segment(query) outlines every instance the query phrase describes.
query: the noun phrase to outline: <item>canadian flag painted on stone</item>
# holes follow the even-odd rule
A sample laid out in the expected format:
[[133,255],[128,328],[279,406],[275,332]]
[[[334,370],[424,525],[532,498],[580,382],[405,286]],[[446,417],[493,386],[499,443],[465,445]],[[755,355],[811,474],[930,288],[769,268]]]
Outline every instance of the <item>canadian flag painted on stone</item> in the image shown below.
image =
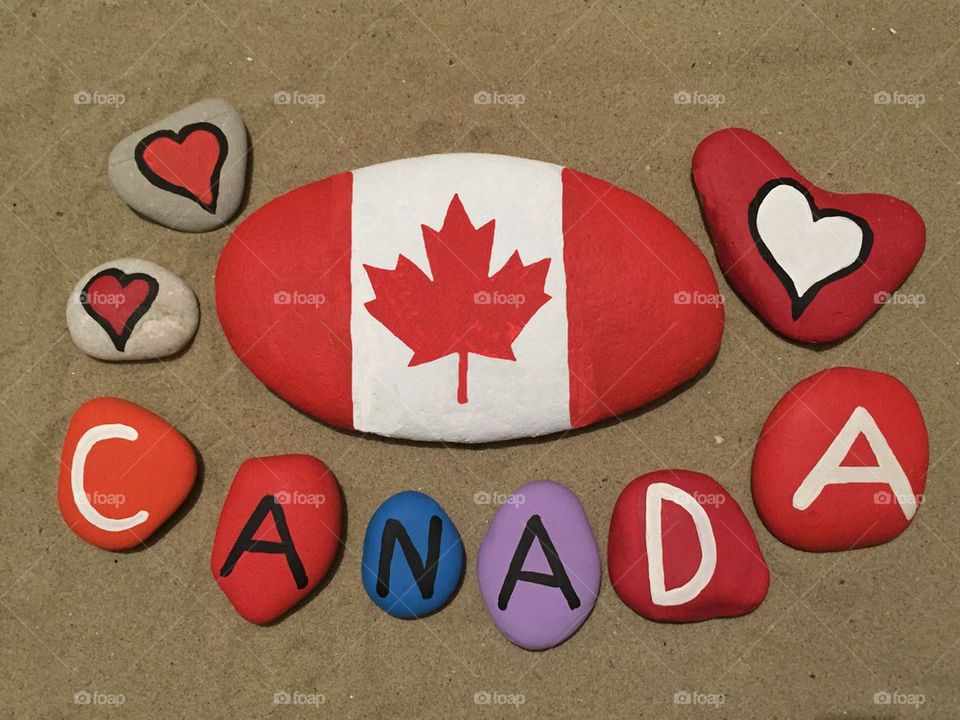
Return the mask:
[[225,334],[238,356],[265,384],[295,406],[333,425],[409,439],[478,442],[539,435],[581,426],[640,407],[696,375],[717,354],[724,314],[714,276],[701,252],[672,221],[642,199],[608,183],[557,165],[502,156],[465,154],[432,156],[391,162],[341,174],[299,188],[262,207],[238,228],[221,255],[216,278],[217,309]]

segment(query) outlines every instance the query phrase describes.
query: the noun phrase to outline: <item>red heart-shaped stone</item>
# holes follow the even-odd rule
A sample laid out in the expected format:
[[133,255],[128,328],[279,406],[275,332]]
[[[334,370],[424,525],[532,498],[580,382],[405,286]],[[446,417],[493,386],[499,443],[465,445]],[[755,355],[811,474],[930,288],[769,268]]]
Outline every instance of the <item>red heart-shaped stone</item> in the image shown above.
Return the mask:
[[767,141],[746,129],[724,129],[707,136],[696,149],[692,165],[693,178],[720,267],[732,287],[765,322],[784,336],[802,342],[816,343],[833,342],[852,334],[879,309],[912,271],[925,249],[925,225],[914,207],[896,198],[877,194],[838,194],[821,189],[803,176]]
[[208,122],[199,122],[185,126],[178,132],[167,130],[159,130],[143,138],[138,144],[135,151],[135,160],[140,171],[151,184],[192,200],[211,213],[215,213],[219,187],[220,174],[227,152],[227,142],[223,130]]

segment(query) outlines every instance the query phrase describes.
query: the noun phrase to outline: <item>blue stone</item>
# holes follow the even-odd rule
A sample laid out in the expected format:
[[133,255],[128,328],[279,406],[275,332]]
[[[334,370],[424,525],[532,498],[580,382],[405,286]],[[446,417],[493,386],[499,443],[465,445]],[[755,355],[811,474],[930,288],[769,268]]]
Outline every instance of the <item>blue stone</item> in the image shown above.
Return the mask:
[[374,603],[391,615],[406,619],[423,617],[437,611],[447,604],[456,592],[463,577],[465,561],[463,544],[457,529],[443,508],[431,497],[417,491],[405,491],[394,495],[383,502],[370,519],[365,535],[362,560],[362,579],[365,590]]

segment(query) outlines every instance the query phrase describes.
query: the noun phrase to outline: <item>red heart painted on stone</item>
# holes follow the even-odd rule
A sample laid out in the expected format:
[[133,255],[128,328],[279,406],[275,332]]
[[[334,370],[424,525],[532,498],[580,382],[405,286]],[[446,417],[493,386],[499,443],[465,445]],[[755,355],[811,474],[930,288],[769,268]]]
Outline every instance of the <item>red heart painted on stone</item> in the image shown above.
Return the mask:
[[143,138],[135,148],[135,160],[140,171],[151,184],[162,189],[182,196],[194,201],[210,213],[215,213],[219,189],[220,173],[227,154],[227,141],[222,129],[206,121],[185,125],[179,132],[168,130],[159,130]]
[[83,288],[80,298],[81,303],[85,310],[107,333],[117,350],[122,352],[137,323],[150,308],[157,295],[159,288],[158,281],[152,276],[142,273],[126,274],[116,268],[108,268],[93,276]]

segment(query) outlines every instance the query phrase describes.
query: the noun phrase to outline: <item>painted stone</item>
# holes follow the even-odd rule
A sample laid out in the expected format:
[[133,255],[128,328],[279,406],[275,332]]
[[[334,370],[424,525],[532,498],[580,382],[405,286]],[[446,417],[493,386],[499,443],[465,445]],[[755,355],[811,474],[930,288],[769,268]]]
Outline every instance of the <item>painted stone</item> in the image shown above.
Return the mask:
[[295,454],[247,459],[239,468],[222,507],[211,554],[211,571],[218,585],[241,616],[252,623],[266,624],[275,620],[307,597],[327,575],[339,551],[342,516],[340,489],[333,474],[320,460],[311,456]]
[[66,309],[67,327],[75,344],[88,355],[103,360],[137,360],[161,358],[175,354],[183,349],[195,335],[199,322],[199,307],[195,295],[182,279],[159,265],[142,259],[124,258],[100,265],[83,276],[70,293]]
[[872,194],[836,194],[817,187],[801,174],[764,139],[745,129],[723,129],[702,140],[693,157],[693,178],[719,265],[733,288],[768,325],[787,338],[806,343],[822,343],[840,340],[856,331],[878,310],[914,269],[925,248],[925,225],[915,208],[891,196]]
[[707,475],[685,470],[664,470],[646,474],[633,480],[622,492],[615,505],[611,520],[608,544],[608,570],[613,587],[625,604],[639,614],[651,620],[667,622],[694,622],[715,618],[740,616],[754,611],[766,597],[769,583],[769,572],[750,524],[739,506],[727,490]]
[[454,154],[400,160],[345,173],[301,187],[265,205],[240,225],[223,250],[216,273],[217,310],[224,332],[235,352],[262,382],[293,405],[332,425],[414,440],[480,442],[540,435],[585,425],[643,406],[699,373],[717,353],[724,325],[715,278],[703,255],[672,221],[637,196],[574,170],[536,161],[494,155]]
[[921,411],[911,392],[897,379],[885,373],[839,366],[816,374],[793,386],[775,406],[763,427],[754,455],[752,473],[752,494],[759,517],[774,536],[794,548],[811,551],[835,551],[872,546],[894,539],[911,523],[923,499],[929,459],[928,435]]
[[98,547],[110,550],[124,550],[139,546],[158,530],[183,503],[189,495],[197,476],[196,454],[189,442],[165,420],[138,405],[119,398],[101,397],[86,402],[76,410],[68,426],[62,451],[58,487],[58,502],[61,514],[68,527],[82,539]]
[[225,225],[238,211],[245,191],[248,145],[246,129],[238,112],[227,102],[217,99],[206,99],[189,106],[129,135],[113,148],[108,161],[108,177],[114,189],[128,205],[140,215],[173,229],[191,232],[207,231]]
[[366,529],[362,559],[362,583],[369,597],[376,605],[393,616],[406,619],[423,617],[439,610],[453,597],[463,577],[465,560],[462,540],[450,517],[435,500],[420,492],[406,491],[391,496],[374,513]]
[[549,480],[538,480],[520,487],[497,510],[479,549],[477,559],[477,578],[482,599],[497,628],[516,645],[532,651],[555,647],[574,634],[587,618],[595,605],[600,586],[601,570],[599,552],[594,534],[582,505],[576,495],[563,485]]

